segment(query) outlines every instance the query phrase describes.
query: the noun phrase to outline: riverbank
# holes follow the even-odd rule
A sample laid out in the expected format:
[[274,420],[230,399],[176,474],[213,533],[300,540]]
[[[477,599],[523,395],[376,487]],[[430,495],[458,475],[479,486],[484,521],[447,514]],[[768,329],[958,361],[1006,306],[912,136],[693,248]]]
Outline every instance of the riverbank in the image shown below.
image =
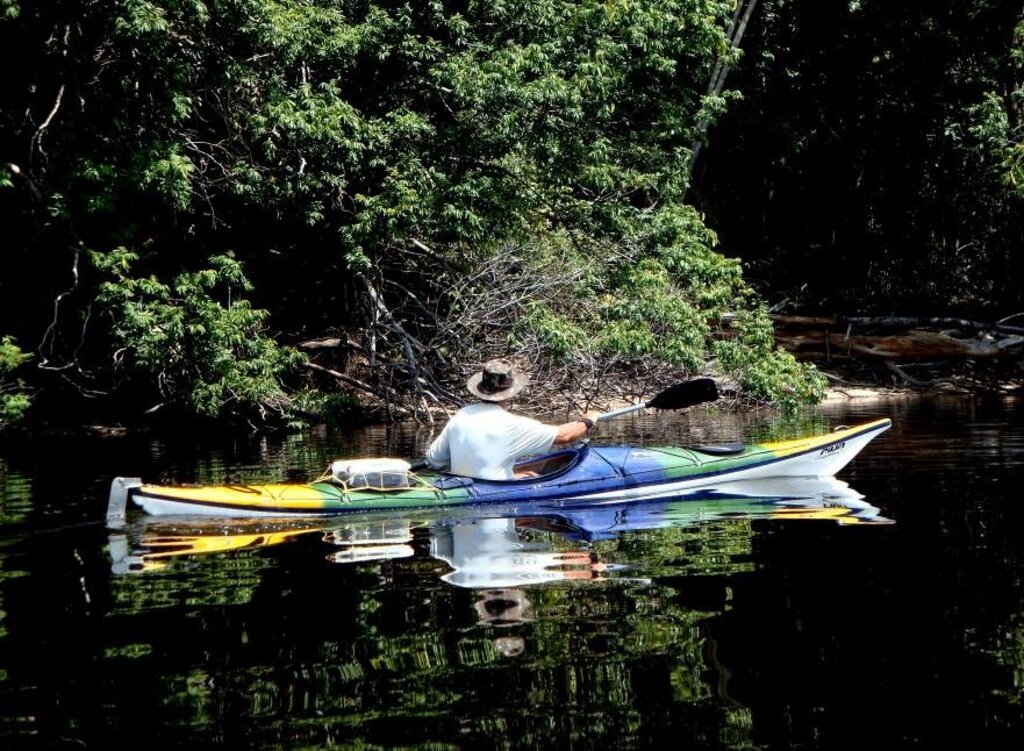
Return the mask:
[[859,387],[830,388],[821,405],[859,401],[919,398],[923,394],[904,388]]
[[1024,382],[1012,380],[987,383],[958,383],[947,381],[925,387],[901,385],[886,386],[874,385],[838,385],[830,387],[822,404],[830,404],[842,402],[887,399],[910,399],[941,395],[985,395],[1016,396],[1024,392]]
[[[849,403],[867,403],[873,401],[899,401],[931,398],[942,395],[969,397],[974,396],[1015,397],[1024,393],[1024,382],[1012,380],[986,382],[944,381],[924,387],[901,384],[876,384],[844,380],[829,387],[823,400],[814,406],[827,407]],[[657,390],[641,394],[610,393],[590,398],[557,389],[532,388],[508,404],[511,411],[551,422],[573,419],[584,411],[609,411],[637,404],[652,397]],[[135,433],[155,435],[178,435],[197,431],[196,425],[178,422],[140,421],[128,424],[98,419],[90,419],[73,424],[67,420],[27,421],[0,434],[0,438],[7,440],[36,435],[65,435],[87,434],[112,437]],[[460,407],[456,404],[431,407],[428,416],[421,414],[417,417],[393,411],[389,414],[385,405],[364,403],[328,423],[329,426],[350,426],[383,425],[406,422],[434,425],[443,424]],[[717,411],[740,412],[773,407],[765,404],[753,403],[735,394],[723,380],[720,384],[721,397],[713,403]],[[203,433],[231,433],[238,429],[208,421],[201,421],[199,430]]]

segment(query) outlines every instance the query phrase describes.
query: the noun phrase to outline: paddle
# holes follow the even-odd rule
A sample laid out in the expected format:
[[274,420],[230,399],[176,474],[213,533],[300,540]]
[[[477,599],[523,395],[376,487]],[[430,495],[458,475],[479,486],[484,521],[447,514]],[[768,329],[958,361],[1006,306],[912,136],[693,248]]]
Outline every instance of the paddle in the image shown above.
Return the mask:
[[679,383],[669,387],[643,403],[627,406],[598,415],[595,421],[600,422],[647,408],[670,410],[676,410],[715,400],[719,397],[716,383],[711,378],[700,378]]
[[[677,410],[718,399],[719,395],[716,383],[710,378],[700,378],[675,384],[665,389],[647,401],[602,413],[595,418],[595,422],[603,422],[647,408],[669,410]],[[411,468],[415,471],[425,469],[428,465],[424,458],[413,463]]]

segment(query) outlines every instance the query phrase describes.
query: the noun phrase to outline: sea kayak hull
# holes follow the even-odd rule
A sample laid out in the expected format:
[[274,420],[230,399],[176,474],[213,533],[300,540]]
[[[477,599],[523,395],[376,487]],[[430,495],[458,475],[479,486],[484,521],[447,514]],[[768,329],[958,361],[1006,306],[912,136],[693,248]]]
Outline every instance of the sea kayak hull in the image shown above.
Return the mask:
[[112,486],[107,519],[123,519],[128,499],[151,515],[186,515],[239,517],[323,516],[365,511],[442,508],[490,503],[567,502],[577,501],[614,503],[663,498],[727,482],[798,477],[833,477],[872,440],[892,426],[887,418],[817,436],[729,448],[703,447],[587,447],[553,453],[547,460],[560,466],[560,470],[534,478],[502,482],[474,480],[433,473],[417,475],[412,487],[386,490],[352,489],[331,482],[321,481],[305,484],[230,485],[190,487],[146,484],[135,478],[116,478]]

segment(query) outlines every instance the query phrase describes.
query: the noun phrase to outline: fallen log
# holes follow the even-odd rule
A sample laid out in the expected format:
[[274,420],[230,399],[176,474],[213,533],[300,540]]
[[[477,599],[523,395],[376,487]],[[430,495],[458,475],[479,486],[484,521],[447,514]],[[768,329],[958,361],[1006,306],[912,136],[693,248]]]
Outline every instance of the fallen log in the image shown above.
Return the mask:
[[871,335],[812,329],[794,333],[782,330],[776,331],[776,343],[796,355],[817,356],[826,358],[842,356],[885,361],[930,360],[959,360],[988,359],[1017,354],[1024,348],[1024,336],[1013,335],[996,338],[988,336],[965,338],[958,338],[942,332],[914,329],[898,334]]
[[1019,315],[1009,316],[994,322],[979,321],[950,317],[906,316],[804,316],[772,314],[771,318],[777,328],[799,328],[819,326],[843,330],[852,328],[891,329],[903,330],[912,329],[925,329],[956,330],[970,332],[988,332],[1006,334],[1024,334],[1024,327],[1011,325],[1006,322],[1020,317]]

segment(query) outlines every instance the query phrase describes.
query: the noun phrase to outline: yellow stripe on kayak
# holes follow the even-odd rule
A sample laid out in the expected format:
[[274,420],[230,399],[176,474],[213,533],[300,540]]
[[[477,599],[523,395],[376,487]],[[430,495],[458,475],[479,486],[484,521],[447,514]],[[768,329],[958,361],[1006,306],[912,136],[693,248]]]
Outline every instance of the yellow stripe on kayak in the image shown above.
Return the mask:
[[823,435],[783,441],[760,444],[761,447],[780,457],[810,451],[823,446],[840,442],[876,429],[889,427],[892,423],[888,417],[848,428],[837,430]]
[[266,506],[287,510],[306,510],[323,508],[327,499],[324,493],[307,485],[291,484],[270,484],[255,486],[176,487],[152,485],[142,485],[140,492],[151,497],[195,503],[245,507]]

